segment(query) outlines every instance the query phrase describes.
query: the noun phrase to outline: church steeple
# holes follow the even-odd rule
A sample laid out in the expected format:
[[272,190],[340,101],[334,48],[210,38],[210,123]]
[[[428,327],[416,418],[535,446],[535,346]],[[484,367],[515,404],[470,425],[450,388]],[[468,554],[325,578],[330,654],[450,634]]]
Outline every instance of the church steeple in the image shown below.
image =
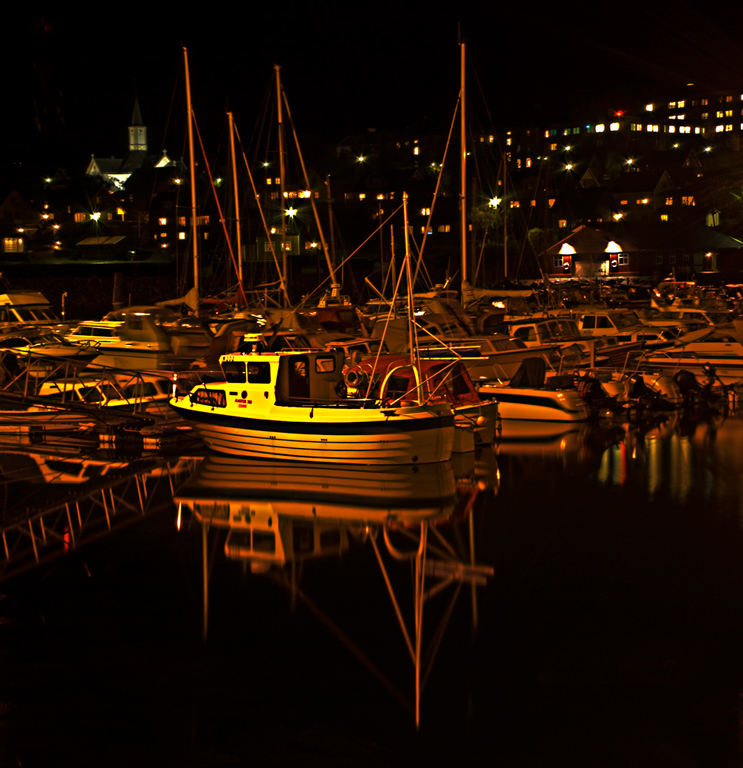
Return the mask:
[[129,128],[129,148],[130,152],[135,151],[147,151],[147,129],[142,120],[138,99],[135,97],[134,109],[132,119]]

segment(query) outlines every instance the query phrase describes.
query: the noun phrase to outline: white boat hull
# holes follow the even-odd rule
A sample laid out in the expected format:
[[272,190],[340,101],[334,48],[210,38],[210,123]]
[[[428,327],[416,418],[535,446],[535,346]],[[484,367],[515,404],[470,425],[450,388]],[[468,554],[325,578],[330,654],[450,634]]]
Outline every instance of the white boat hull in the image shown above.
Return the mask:
[[520,388],[510,388],[506,386],[485,385],[478,390],[484,396],[493,398],[498,402],[499,414],[502,421],[511,420],[521,420],[547,422],[576,422],[585,421],[588,417],[588,409],[576,390],[551,390]]
[[374,465],[405,464],[422,464],[445,461],[451,457],[454,439],[454,416],[449,408],[434,406],[424,407],[416,406],[385,410],[333,408],[333,421],[321,418],[323,409],[307,407],[285,407],[271,419],[226,414],[216,416],[211,410],[204,413],[188,406],[188,398],[170,400],[171,404],[196,431],[208,448],[224,454],[254,458]]

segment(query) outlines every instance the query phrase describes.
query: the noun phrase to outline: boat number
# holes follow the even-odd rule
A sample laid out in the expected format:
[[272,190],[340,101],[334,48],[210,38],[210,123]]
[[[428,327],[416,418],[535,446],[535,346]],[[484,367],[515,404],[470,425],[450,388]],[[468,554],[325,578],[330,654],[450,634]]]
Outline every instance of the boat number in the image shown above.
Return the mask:
[[320,438],[320,442],[323,443],[327,443],[327,438]]

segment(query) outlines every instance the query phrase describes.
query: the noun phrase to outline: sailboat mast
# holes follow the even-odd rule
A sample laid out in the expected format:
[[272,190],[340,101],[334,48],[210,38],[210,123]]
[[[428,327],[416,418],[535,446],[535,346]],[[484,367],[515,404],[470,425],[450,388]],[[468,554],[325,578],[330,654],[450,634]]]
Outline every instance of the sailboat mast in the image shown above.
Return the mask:
[[466,192],[466,131],[465,108],[465,43],[461,41],[460,46],[461,61],[460,66],[460,75],[461,79],[460,92],[460,143],[461,165],[460,206],[461,252],[461,282],[469,281],[467,250]]
[[232,168],[234,199],[236,227],[236,239],[238,266],[238,279],[241,289],[243,285],[243,265],[239,205],[239,195],[235,149],[233,116],[232,112],[228,112]]
[[407,208],[408,195],[404,191],[403,198],[404,232],[405,256],[405,264],[407,287],[407,303],[408,331],[410,354],[410,363],[415,372],[417,403],[423,403],[419,354],[417,338],[417,330],[414,317],[414,305],[413,282],[411,268],[411,258],[409,246],[409,230]]
[[200,296],[199,278],[198,239],[195,166],[193,134],[193,118],[187,50],[185,46],[183,47],[184,59],[188,122],[189,155],[190,163],[191,209],[193,264],[193,288],[195,293],[196,305],[198,315],[198,304]]
[[282,93],[280,77],[280,65],[274,65],[276,81],[278,134],[279,148],[280,178],[280,211],[281,219],[282,249],[282,283],[286,286],[288,273],[288,266],[286,244],[286,236],[285,213],[284,209],[285,201],[285,156],[283,125],[282,98]]

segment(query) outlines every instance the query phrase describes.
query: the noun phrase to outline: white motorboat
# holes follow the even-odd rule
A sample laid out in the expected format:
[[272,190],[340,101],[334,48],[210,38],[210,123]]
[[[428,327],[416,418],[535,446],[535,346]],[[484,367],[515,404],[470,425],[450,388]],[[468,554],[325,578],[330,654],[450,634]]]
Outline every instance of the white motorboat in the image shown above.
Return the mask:
[[515,420],[524,420],[546,422],[577,422],[586,420],[589,415],[588,409],[575,386],[573,376],[560,376],[546,377],[546,363],[543,357],[534,357],[525,359],[518,371],[508,382],[490,382],[482,385],[477,389],[483,397],[495,399],[499,404],[499,414],[502,421]]

